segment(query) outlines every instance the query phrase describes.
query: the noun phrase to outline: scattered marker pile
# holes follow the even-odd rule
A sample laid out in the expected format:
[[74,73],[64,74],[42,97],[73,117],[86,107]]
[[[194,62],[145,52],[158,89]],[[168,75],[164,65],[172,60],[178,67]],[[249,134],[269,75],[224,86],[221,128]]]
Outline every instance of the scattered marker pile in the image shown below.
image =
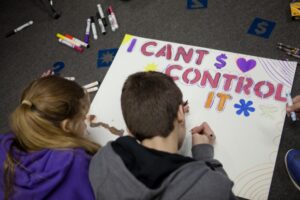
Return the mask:
[[289,55],[297,58],[300,58],[300,49],[298,48],[283,44],[284,43],[278,43],[277,46],[279,49],[285,52]]
[[[76,51],[81,53],[85,50],[83,49],[89,47],[90,30],[92,30],[93,37],[94,41],[98,39],[98,36],[95,21],[95,17],[93,16],[92,16],[87,19],[87,24],[85,34],[84,41],[83,41],[68,34],[63,35],[59,33],[56,34],[57,37],[59,42],[74,49]],[[101,4],[97,4],[97,7],[96,18],[100,28],[102,34],[105,35],[107,32],[105,27],[109,25],[108,24],[105,16],[102,9]],[[111,27],[111,31],[115,31],[119,28],[117,20],[112,8],[112,6],[109,6],[107,10],[107,17]]]

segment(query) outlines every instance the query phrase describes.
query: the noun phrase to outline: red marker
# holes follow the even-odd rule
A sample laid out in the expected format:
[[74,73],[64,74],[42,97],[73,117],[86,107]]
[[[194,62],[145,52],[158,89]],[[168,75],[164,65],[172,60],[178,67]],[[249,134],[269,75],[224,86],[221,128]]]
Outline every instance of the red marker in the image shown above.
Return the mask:
[[112,6],[109,6],[107,11],[108,11],[109,18],[111,15],[111,26],[112,26],[114,30],[118,29],[119,26],[118,25],[116,17],[113,11]]

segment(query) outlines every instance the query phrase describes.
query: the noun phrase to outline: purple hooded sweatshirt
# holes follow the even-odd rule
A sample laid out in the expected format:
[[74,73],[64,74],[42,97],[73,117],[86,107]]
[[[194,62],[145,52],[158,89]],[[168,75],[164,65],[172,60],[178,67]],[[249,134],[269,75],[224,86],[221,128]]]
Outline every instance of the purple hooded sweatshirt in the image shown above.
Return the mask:
[[[18,200],[19,199],[26,199],[39,200],[43,199],[52,200],[57,200],[62,199],[69,200],[90,200],[95,198],[88,177],[88,172],[91,156],[86,153],[83,149],[55,150],[45,149],[40,151],[28,153],[19,150],[13,147],[12,152],[16,159],[21,163],[22,167],[19,166],[15,168],[14,189],[13,193],[10,199]],[[13,134],[0,134],[0,164],[1,168],[0,173],[0,199],[4,199],[4,162],[6,159],[6,155],[12,144],[14,136]]]

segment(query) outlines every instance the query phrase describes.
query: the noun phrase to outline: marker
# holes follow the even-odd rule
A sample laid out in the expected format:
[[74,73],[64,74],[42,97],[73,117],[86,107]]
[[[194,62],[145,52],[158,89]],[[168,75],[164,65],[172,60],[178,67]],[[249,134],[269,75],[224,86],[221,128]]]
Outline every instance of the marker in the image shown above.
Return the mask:
[[290,51],[291,53],[291,49],[287,48],[283,46],[278,46],[279,49],[289,53]]
[[[289,106],[292,106],[293,104],[293,103],[290,93],[287,92],[286,94],[288,107]],[[291,115],[292,121],[296,121],[297,120],[296,113],[295,112],[291,112]]]
[[103,24],[102,19],[101,21],[99,13],[96,13],[96,15],[101,31],[101,32],[104,36],[106,33],[105,26]]
[[295,54],[291,53],[287,53],[287,54],[296,58],[300,58],[300,55]]
[[111,15],[108,15],[108,19],[111,26],[111,30],[114,31],[116,30],[114,24],[113,19]]
[[280,46],[286,48],[293,50],[297,50],[299,49],[288,45],[286,45],[282,43],[277,43],[277,46],[280,47]]
[[187,99],[184,103],[183,101],[183,106],[187,106],[188,105],[188,101]]
[[114,29],[118,29],[119,28],[116,17],[113,11],[112,6],[109,6],[108,9],[108,14],[111,15],[114,27],[116,28]]
[[107,22],[102,9],[101,4],[97,4],[98,11],[101,19],[105,27],[106,25],[107,27]]
[[66,79],[71,81],[75,81],[75,77],[63,77]]
[[32,25],[33,23],[32,19],[31,21],[28,22],[22,25],[11,31],[6,34],[6,38],[11,36],[20,31]]
[[98,86],[100,83],[100,81],[97,81],[93,82],[89,84],[82,86],[87,89],[90,88],[95,87],[93,86]]
[[296,52],[300,50],[299,48],[293,48],[295,47],[291,48],[286,46],[278,46],[279,49],[286,51]]
[[57,40],[61,43],[66,45],[67,46],[68,46],[81,53],[83,52],[83,48],[77,46],[72,43],[70,43],[66,40],[61,39]]
[[91,87],[93,88],[88,88],[87,91],[89,93],[94,92],[98,90],[98,87]]
[[90,17],[91,21],[91,24],[94,41],[95,40],[99,39],[98,38],[97,31],[96,30],[95,21],[93,16]]
[[81,46],[83,46],[87,48],[90,46],[86,43],[68,34],[65,34],[65,37],[70,39],[71,40],[72,40]]
[[56,36],[57,38],[67,41],[67,42],[76,46],[80,47],[80,44],[76,42],[71,39],[70,39],[59,33],[57,33]]
[[87,20],[87,24],[84,40],[84,42],[88,44],[89,42],[90,28],[91,21],[89,17]]

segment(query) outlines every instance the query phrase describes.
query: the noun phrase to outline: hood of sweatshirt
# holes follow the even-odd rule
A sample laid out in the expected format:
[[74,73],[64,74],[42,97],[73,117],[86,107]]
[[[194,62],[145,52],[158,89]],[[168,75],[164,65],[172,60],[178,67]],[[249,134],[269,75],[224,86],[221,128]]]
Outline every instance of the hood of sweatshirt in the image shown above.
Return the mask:
[[82,192],[86,192],[86,199],[93,199],[93,193],[88,180],[88,171],[90,156],[81,149],[74,149],[56,150],[48,149],[32,152],[25,152],[20,150],[13,145],[15,136],[12,134],[0,134],[0,164],[2,168],[0,171],[0,196],[3,196],[4,192],[4,166],[8,151],[10,151],[14,158],[19,164],[15,167],[14,182],[14,186],[12,194],[13,199],[65,199],[64,197],[75,199],[80,199],[80,192],[76,191],[81,188]]
[[[127,169],[142,183],[148,187],[152,189],[158,188],[163,181],[174,171],[185,164],[196,160],[189,157],[182,156],[178,154],[174,154],[144,147],[137,142],[135,138],[129,136],[125,136],[119,138],[115,141],[111,143],[112,149],[119,155]],[[156,169],[159,163],[159,170]]]
[[233,184],[226,175],[211,169],[205,161],[199,161],[178,155],[161,152],[146,148],[129,138],[123,145],[115,142],[109,143],[99,151],[92,159],[90,166],[89,175],[96,199],[141,199],[145,200],[156,199],[209,199],[214,200],[231,199],[232,195],[231,189]]

